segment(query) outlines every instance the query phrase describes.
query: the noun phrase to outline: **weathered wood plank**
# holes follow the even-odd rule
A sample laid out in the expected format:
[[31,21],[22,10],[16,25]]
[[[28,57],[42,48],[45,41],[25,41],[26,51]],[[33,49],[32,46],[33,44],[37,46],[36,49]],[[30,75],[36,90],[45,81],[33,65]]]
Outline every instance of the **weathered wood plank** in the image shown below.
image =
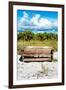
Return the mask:
[[39,62],[46,61],[51,61],[51,58],[24,58],[24,62],[38,62],[41,61]]
[[23,55],[22,53],[22,56],[27,57],[51,57],[51,54],[28,54],[24,53]]

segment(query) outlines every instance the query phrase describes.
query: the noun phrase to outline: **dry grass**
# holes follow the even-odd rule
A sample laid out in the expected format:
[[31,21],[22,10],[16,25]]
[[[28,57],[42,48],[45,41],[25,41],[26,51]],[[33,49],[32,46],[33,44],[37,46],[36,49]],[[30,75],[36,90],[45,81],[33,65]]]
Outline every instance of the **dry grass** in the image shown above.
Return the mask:
[[33,40],[27,41],[19,40],[17,43],[17,50],[19,53],[19,50],[24,49],[25,46],[48,46],[53,47],[56,52],[58,44],[57,40],[53,39],[53,40],[48,39],[48,40],[41,41],[37,40]]

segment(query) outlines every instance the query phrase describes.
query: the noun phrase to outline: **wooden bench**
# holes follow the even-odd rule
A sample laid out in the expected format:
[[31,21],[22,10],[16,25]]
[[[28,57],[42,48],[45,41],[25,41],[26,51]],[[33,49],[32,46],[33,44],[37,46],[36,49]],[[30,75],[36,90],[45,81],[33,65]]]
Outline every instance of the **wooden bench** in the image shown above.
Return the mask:
[[38,46],[27,46],[23,49],[25,50],[21,50],[20,54],[22,57],[20,58],[26,62],[30,62],[33,61],[31,62],[36,61],[34,62],[41,61],[39,62],[44,61],[52,61],[53,59],[53,51],[54,51],[52,47],[48,47]]

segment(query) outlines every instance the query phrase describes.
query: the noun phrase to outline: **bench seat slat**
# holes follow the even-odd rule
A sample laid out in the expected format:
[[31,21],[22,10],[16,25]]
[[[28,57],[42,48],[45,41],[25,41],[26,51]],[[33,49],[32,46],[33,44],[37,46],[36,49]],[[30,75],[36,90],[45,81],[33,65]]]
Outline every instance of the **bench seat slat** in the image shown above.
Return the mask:
[[51,54],[24,54],[21,56],[28,57],[51,57]]
[[32,62],[36,61],[34,62],[41,61],[51,61],[51,58],[27,58],[29,59],[25,58],[24,59],[25,62],[34,61]]

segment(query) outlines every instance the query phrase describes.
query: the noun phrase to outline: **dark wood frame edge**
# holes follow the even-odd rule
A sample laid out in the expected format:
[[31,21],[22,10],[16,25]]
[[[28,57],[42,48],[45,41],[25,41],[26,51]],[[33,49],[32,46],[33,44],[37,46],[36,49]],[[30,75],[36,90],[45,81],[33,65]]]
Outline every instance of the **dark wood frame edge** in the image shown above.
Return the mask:
[[[21,88],[34,87],[48,86],[55,86],[60,85],[64,85],[64,5],[54,4],[49,4],[35,3],[21,2],[14,2],[10,1],[8,2],[9,4],[9,64],[8,62],[9,66],[9,81],[8,79],[9,83],[9,86],[7,87],[12,88]],[[39,84],[33,84],[19,85],[13,85],[13,5],[21,5],[34,6],[39,6],[44,7],[42,6],[49,7],[56,7],[54,8],[58,7],[56,8],[62,8],[62,42],[63,40],[62,45],[62,62],[63,60],[62,65],[62,82],[56,83],[58,82],[53,83],[49,83],[45,84],[47,83]],[[11,17],[11,18],[10,19],[10,17]]]
[[[12,25],[13,19],[13,6],[9,1],[9,88],[13,87],[13,53],[12,55],[13,51],[13,23]],[[11,18],[10,19],[10,17],[11,17]]]

